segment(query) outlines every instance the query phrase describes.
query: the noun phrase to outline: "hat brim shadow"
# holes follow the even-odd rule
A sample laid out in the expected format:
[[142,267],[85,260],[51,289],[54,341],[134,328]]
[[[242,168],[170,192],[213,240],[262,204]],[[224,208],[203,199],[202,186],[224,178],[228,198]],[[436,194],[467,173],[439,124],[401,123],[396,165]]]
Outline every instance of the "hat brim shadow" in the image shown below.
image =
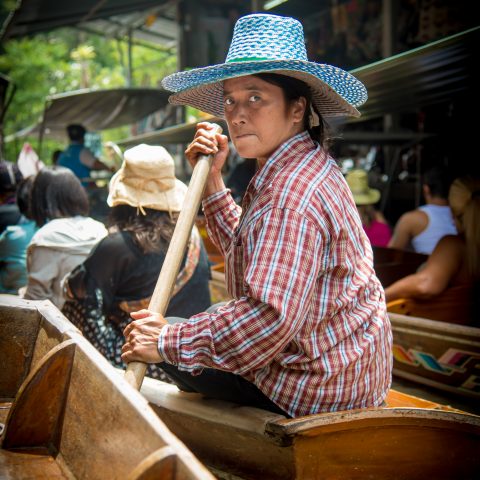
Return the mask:
[[267,72],[276,73],[296,78],[303,81],[309,85],[312,91],[312,101],[320,113],[325,117],[350,116],[359,117],[360,113],[356,107],[364,103],[367,99],[367,93],[364,85],[349,73],[341,69],[330,65],[298,60],[280,60],[278,61],[260,61],[228,63],[176,73],[165,78],[161,83],[165,88],[176,93],[170,96],[169,101],[174,104],[181,105],[188,105],[215,116],[224,117],[223,100],[223,81],[233,78]]

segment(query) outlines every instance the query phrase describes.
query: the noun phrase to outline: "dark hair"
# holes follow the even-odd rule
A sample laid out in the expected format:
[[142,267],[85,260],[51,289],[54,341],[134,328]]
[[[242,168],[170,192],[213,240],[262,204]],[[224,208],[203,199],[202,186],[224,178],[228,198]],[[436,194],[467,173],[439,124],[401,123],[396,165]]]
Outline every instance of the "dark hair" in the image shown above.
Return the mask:
[[69,137],[71,141],[77,141],[75,142],[83,141],[86,131],[86,130],[82,125],[78,124],[71,124],[67,126],[67,132]]
[[444,199],[448,198],[449,189],[454,177],[449,169],[444,167],[436,166],[426,171],[423,175],[422,183],[428,186],[430,190],[431,195],[437,197]]
[[376,213],[375,208],[373,205],[369,204],[370,205],[357,205],[357,209],[359,213],[361,220],[363,226],[368,227],[372,224],[376,217]]
[[30,219],[31,215],[29,209],[30,197],[34,180],[34,176],[29,176],[21,181],[18,185],[16,196],[16,202],[18,206],[20,213],[26,217]]
[[[306,106],[303,121],[304,127],[309,133],[311,137],[315,140],[327,151],[330,143],[328,126],[319,112],[312,102],[312,93],[310,87],[304,82],[295,78],[275,73],[261,73],[253,75],[269,83],[280,87],[284,93],[287,104],[302,97],[306,98]],[[319,118],[320,125],[316,127],[310,128],[309,124],[310,108],[312,107]]]
[[174,231],[175,225],[178,218],[178,213],[173,213],[171,218],[168,212],[156,210],[148,208],[144,208],[146,215],[144,215],[135,207],[128,205],[119,205],[112,208],[109,217],[108,223],[110,227],[114,227],[118,230],[131,232],[135,243],[144,253],[166,252]]
[[8,194],[13,193],[16,191],[18,184],[23,178],[23,176],[16,163],[11,162],[2,160],[0,163],[0,194]]
[[63,152],[62,150],[56,149],[52,154],[52,164],[55,165],[57,164],[60,156]]
[[67,168],[58,166],[52,167],[45,167],[37,173],[33,182],[29,205],[31,215],[39,227],[43,226],[47,221],[58,218],[65,218],[80,215],[87,216],[89,211],[89,206],[87,194],[79,180],[72,171]]

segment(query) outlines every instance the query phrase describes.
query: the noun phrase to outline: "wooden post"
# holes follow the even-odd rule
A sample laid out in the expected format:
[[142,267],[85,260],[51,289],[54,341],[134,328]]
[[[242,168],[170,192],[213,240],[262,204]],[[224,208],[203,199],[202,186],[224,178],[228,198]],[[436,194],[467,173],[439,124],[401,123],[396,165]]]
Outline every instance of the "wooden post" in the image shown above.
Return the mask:
[[[201,156],[194,168],[184,203],[181,211],[158,279],[149,306],[149,310],[165,315],[175,283],[187,246],[209,174],[213,156]],[[140,390],[147,366],[144,362],[130,362],[125,373],[126,380],[136,389]],[[217,125],[217,131],[221,134],[222,128]]]

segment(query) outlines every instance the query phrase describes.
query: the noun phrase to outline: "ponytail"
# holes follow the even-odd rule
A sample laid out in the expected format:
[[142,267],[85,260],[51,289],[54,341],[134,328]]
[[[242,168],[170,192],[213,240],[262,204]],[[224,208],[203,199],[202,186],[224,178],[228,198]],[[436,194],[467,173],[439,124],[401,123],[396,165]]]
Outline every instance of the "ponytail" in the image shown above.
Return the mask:
[[465,206],[465,210],[463,214],[463,222],[464,232],[467,248],[467,263],[470,274],[476,279],[480,279],[480,195],[472,196]]
[[449,201],[452,211],[460,226],[460,231],[464,236],[466,244],[466,252],[467,256],[466,260],[468,269],[471,276],[475,279],[480,280],[480,178],[469,176],[455,179],[450,188],[449,195]]

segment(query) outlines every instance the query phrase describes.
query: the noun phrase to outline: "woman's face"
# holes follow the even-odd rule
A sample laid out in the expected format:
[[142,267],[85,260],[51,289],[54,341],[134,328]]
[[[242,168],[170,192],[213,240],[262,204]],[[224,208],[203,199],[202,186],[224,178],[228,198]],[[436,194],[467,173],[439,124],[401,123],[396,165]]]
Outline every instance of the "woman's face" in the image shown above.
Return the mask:
[[281,88],[254,76],[246,76],[224,81],[224,109],[231,139],[240,156],[246,158],[256,158],[262,167],[272,153],[285,141],[303,130],[303,116],[306,102],[303,97],[287,105],[284,94]]

